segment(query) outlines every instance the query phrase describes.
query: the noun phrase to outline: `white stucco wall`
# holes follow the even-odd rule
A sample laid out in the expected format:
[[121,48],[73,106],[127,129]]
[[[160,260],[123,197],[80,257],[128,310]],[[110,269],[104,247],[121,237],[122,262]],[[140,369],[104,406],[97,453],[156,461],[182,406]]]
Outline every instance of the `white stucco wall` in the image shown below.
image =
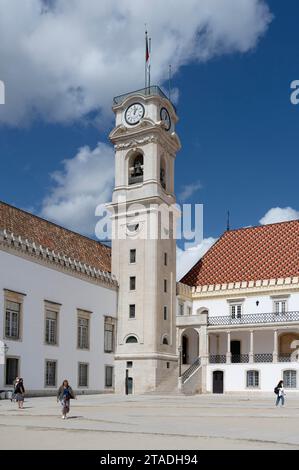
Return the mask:
[[[267,392],[273,392],[274,388],[283,377],[283,370],[297,370],[297,389],[287,389],[286,392],[289,393],[299,392],[299,363],[287,363],[267,364],[257,363],[255,364],[223,364],[207,365],[207,391],[212,393],[213,389],[213,371],[220,370],[224,372],[224,393],[229,392],[243,392],[247,391],[250,393],[258,391]],[[257,388],[246,388],[246,370],[258,370],[260,374],[260,386]],[[275,397],[274,392],[273,394],[274,399]]]
[[[299,311],[299,292],[293,292],[291,293],[287,291],[282,292],[276,288],[278,292],[266,294],[248,294],[241,292],[230,296],[222,297],[213,296],[200,299],[196,299],[193,301],[192,314],[196,315],[198,311],[204,307],[208,310],[210,316],[218,316],[229,315],[229,301],[240,299],[244,299],[243,303],[243,314],[271,313],[274,311],[272,295],[285,295],[287,299],[287,311]],[[259,304],[255,305],[258,300]]]
[[[23,332],[21,341],[4,340],[8,347],[7,356],[20,356],[20,374],[24,379],[25,388],[29,390],[44,390],[45,360],[49,359],[58,360],[57,379],[57,385],[61,383],[64,378],[68,379],[73,387],[77,390],[78,378],[78,362],[84,362],[89,363],[89,390],[104,391],[105,365],[113,365],[113,354],[104,354],[104,315],[116,317],[116,290],[92,283],[57,270],[0,250],[0,339],[4,334],[4,289],[26,294],[23,306]],[[59,316],[59,346],[44,345],[45,314],[44,299],[61,304]],[[90,351],[77,350],[77,308],[92,312],[90,316]],[[0,364],[0,388],[4,388],[4,366]]]

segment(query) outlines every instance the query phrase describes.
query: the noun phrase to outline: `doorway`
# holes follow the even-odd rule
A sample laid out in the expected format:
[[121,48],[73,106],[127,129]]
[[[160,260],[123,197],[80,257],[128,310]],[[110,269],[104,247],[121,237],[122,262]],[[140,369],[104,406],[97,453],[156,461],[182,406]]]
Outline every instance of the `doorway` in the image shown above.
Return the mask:
[[185,335],[183,335],[182,338],[182,364],[188,364],[188,337]]
[[217,394],[222,394],[223,392],[223,371],[214,371],[213,374],[213,393]]
[[231,362],[234,363],[240,363],[241,357],[241,342],[238,340],[232,340],[231,343]]
[[125,391],[126,395],[131,394],[133,394],[133,378],[131,377],[129,377],[129,371],[127,368],[126,372],[125,387]]

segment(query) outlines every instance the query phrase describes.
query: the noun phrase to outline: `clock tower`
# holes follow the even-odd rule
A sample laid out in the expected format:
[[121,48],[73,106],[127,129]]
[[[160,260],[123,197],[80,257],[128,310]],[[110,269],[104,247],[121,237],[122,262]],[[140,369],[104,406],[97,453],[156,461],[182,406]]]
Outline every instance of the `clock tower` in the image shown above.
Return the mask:
[[110,138],[115,148],[115,187],[113,193],[112,203],[108,206],[112,214],[112,272],[116,275],[119,285],[117,334],[115,352],[115,389],[117,393],[142,393],[152,390],[176,368],[178,360],[176,348],[176,241],[175,232],[176,222],[179,212],[175,206],[174,183],[174,166],[176,153],[180,148],[180,142],[175,131],[177,117],[175,108],[157,85],[114,98],[113,110],[116,117],[115,127],[110,134]]

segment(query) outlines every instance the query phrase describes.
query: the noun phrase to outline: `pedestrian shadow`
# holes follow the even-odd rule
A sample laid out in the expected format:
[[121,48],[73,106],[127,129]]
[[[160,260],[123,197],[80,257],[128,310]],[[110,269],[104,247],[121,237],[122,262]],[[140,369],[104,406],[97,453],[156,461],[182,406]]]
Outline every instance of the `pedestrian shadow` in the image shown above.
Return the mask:
[[84,417],[82,416],[69,416],[67,417],[68,421],[70,419],[79,419]]

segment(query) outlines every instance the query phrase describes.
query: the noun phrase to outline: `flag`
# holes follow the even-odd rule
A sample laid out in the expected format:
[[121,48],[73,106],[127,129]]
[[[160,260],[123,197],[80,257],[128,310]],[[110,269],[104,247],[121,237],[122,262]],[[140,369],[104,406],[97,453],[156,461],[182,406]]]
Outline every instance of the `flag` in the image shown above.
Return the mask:
[[147,32],[145,33],[146,37],[146,43],[145,58],[146,64],[148,64],[150,55],[149,46],[149,44]]

